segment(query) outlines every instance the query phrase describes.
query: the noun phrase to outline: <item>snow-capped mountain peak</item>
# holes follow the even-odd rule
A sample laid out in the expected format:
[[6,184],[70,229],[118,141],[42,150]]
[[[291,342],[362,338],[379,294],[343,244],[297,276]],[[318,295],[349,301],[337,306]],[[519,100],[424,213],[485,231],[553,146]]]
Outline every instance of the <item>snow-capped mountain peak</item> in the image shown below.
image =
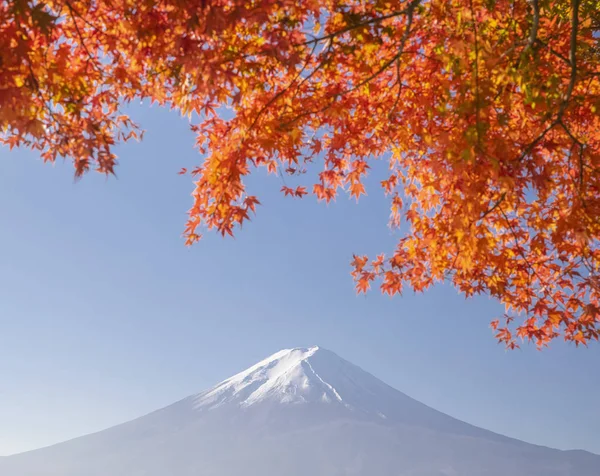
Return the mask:
[[0,459],[0,476],[129,476],[133,475],[158,476],[173,474],[180,476],[212,475],[229,476],[299,476],[366,475],[389,476],[407,475],[422,476],[599,476],[600,457],[582,452],[564,452],[531,445],[466,424],[422,404],[327,350],[316,347],[283,350],[208,390],[126,423],[51,447]]
[[[483,431],[454,419],[419,402],[389,386],[369,373],[322,347],[315,346],[307,348],[297,348],[281,350],[247,369],[225,380],[211,389],[188,398],[194,409],[200,413],[220,408],[239,409],[262,408],[281,409],[292,406],[298,410],[310,406],[313,410],[324,414],[356,418],[377,422],[416,424],[464,435],[480,435]],[[505,438],[484,431],[487,438]]]
[[344,404],[343,398],[334,386],[322,378],[318,370],[332,370],[346,362],[333,353],[317,346],[307,348],[298,348],[281,350],[251,367],[222,382],[212,389],[195,396],[195,404],[197,408],[215,408],[228,403],[233,403],[245,407],[261,402],[270,401],[280,403],[335,402]]

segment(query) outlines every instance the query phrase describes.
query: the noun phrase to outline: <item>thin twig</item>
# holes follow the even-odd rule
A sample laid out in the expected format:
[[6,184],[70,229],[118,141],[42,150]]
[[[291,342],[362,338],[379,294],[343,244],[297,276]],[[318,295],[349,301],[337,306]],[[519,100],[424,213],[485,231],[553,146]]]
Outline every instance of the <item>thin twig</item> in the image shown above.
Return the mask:
[[571,64],[568,58],[563,55],[549,46],[549,44],[543,40],[537,39],[537,43],[538,43],[547,48],[548,48],[551,53],[559,58],[563,61],[570,66]]
[[476,119],[476,124],[477,144],[479,149],[481,149],[481,140],[480,127],[481,123],[480,118],[479,83],[479,68],[478,64],[479,56],[479,49],[478,36],[477,21],[475,12],[472,0],[470,0],[470,6],[473,24],[474,36],[475,58],[474,68],[475,72],[475,97]]
[[522,153],[517,159],[518,162],[524,159],[546,135],[552,129],[558,124],[558,121],[554,121],[526,147]]
[[400,68],[400,58],[398,58],[396,62],[396,70],[397,78],[396,82],[398,86],[398,91],[393,105],[388,115],[390,119],[393,115],[399,102],[401,96],[402,88],[402,82]]
[[[300,91],[300,88],[308,81],[330,60],[333,43],[330,41],[327,47],[327,49],[323,55],[324,57],[319,63],[316,67],[314,67],[312,71],[297,84],[295,93],[292,97],[292,101],[295,99]],[[315,49],[313,46],[313,52]]]
[[368,83],[385,71],[390,66],[403,55],[405,46],[411,31],[411,29],[414,17],[414,11],[421,1],[422,0],[413,0],[406,10],[407,22],[403,35],[401,39],[398,53],[396,54],[374,73],[367,78],[343,93],[338,94],[343,95],[350,93]]
[[353,24],[331,33],[320,37],[314,38],[303,43],[293,46],[305,46],[310,44],[317,43],[327,40],[331,39],[337,36],[352,30],[365,26],[403,15],[408,14],[411,10],[415,10],[412,6],[413,1],[407,8],[400,11],[396,11],[386,15],[379,17],[373,18],[359,23]]
[[500,197],[495,203],[495,204],[486,211],[484,212],[480,218],[480,220],[484,219],[485,217],[491,213],[502,204],[502,203],[506,197],[507,192],[504,192]]
[[567,107],[571,97],[577,77],[576,48],[577,50],[577,39],[579,23],[579,17],[578,13],[580,0],[572,0],[571,24],[570,47],[569,60],[571,67],[570,81],[558,114],[558,120],[560,121]]
[[289,121],[281,125],[281,127],[285,127],[295,122],[303,117],[318,113],[321,113],[328,109],[334,104],[336,99],[352,92],[373,80],[387,69],[391,65],[403,55],[405,46],[411,31],[412,24],[414,19],[414,12],[416,8],[421,2],[423,0],[413,0],[410,4],[403,12],[407,17],[407,23],[401,39],[398,53],[396,54],[381,67],[367,78],[347,90],[340,93],[337,93],[331,96],[331,102],[324,107],[317,111],[308,111],[300,114]]
[[291,86],[295,83],[302,73],[306,68],[315,51],[317,44],[315,44],[312,49],[299,72],[297,74],[289,84],[274,95],[261,109],[255,117],[251,125],[247,130],[248,133],[253,129],[264,112],[278,99],[287,92],[288,92]]
[[[86,52],[88,56],[89,60],[87,63],[88,65],[91,60],[93,68],[100,72],[95,63],[95,59],[89,50],[85,42],[81,31],[74,16],[74,10],[70,3],[66,1],[66,4],[69,10],[71,18],[75,27],[77,33],[80,40],[81,45]],[[82,18],[79,15],[77,16]]]

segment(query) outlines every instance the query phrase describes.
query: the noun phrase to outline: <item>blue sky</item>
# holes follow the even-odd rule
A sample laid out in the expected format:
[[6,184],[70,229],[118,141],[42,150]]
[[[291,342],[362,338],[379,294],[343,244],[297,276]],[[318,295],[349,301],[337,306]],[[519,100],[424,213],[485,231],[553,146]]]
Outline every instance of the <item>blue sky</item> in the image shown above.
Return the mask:
[[581,448],[600,453],[600,399],[599,345],[582,350],[560,343],[541,353],[530,347],[508,353],[493,340],[488,322],[503,311],[498,304],[484,297],[467,301],[448,286],[439,286],[423,295],[407,294],[391,299],[375,291],[366,296],[356,296],[349,273],[352,253],[391,252],[397,236],[387,228],[388,204],[377,186],[358,205],[344,196],[328,207],[308,197],[301,201],[282,198],[280,179],[260,173],[249,182],[263,203],[256,218],[231,240],[209,235],[194,248],[185,248],[181,236],[191,193],[190,178],[177,175],[179,168],[192,166],[202,159],[192,147],[194,138],[183,119],[165,110],[144,108],[135,113],[147,132],[144,141],[119,147],[118,179],[91,174],[75,184],[70,164],[43,165],[34,153],[2,150],[0,165],[0,218],[3,225],[0,246],[0,455],[23,451],[99,430],[141,415],[206,388],[282,348],[317,344],[333,351],[422,402],[471,423],[527,441],[560,448]]

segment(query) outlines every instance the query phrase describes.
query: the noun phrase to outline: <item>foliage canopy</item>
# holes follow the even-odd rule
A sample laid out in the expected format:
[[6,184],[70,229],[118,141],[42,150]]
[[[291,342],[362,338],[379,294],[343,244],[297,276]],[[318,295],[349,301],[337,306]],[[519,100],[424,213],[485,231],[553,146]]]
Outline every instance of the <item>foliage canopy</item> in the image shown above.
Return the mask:
[[[506,304],[506,316],[492,323],[498,338],[512,348],[520,337],[544,346],[559,335],[580,345],[600,336],[600,4],[595,0],[49,0],[0,1],[0,139],[6,146],[36,148],[47,162],[62,157],[72,159],[77,177],[91,169],[111,174],[115,166],[114,144],[138,137],[141,131],[122,111],[124,103],[145,98],[200,119],[192,127],[204,160],[190,172],[194,179],[193,203],[185,231],[188,245],[198,240],[204,227],[229,235],[254,212],[259,199],[246,190],[243,178],[259,167],[300,178],[308,168],[320,168],[317,183],[283,188],[284,194],[299,197],[311,192],[320,200],[330,201],[342,190],[357,198],[365,193],[363,181],[374,159],[389,162],[389,175],[381,184],[391,203],[390,226],[404,231],[392,256],[372,259],[357,255],[352,264],[358,290],[363,293],[376,281],[386,294],[399,294],[405,286],[421,291],[441,280],[450,280],[466,297],[485,292]],[[232,111],[229,120],[218,112],[225,106]]]

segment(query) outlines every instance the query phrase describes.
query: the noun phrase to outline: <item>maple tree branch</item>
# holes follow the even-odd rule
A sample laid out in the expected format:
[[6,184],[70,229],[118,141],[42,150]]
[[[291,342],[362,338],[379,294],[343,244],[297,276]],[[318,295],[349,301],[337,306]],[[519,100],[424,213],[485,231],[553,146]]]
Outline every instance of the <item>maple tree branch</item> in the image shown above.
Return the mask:
[[[91,63],[94,69],[102,74],[102,73],[99,69],[95,63],[95,59],[89,50],[85,42],[81,31],[74,16],[75,11],[69,2],[65,2],[70,13],[70,15],[74,25],[82,46],[86,52],[88,56],[88,61],[85,63],[89,64]],[[85,21],[81,16],[82,15],[77,14],[77,16]]]
[[474,61],[475,79],[475,97],[476,119],[476,128],[477,140],[478,148],[481,149],[480,118],[479,83],[479,68],[478,64],[479,54],[478,33],[477,26],[477,21],[473,4],[473,0],[469,0],[473,24],[474,36],[475,57]]
[[581,147],[585,145],[580,141],[580,140],[576,138],[569,128],[566,126],[562,120],[561,119],[558,123],[572,140],[574,143]]
[[587,208],[585,199],[582,194],[584,177],[584,168],[585,166],[583,158],[583,153],[585,148],[585,144],[575,137],[575,136],[571,131],[564,123],[565,122],[560,121],[560,124],[563,129],[571,139],[573,142],[573,144],[569,155],[572,159],[573,155],[572,151],[576,145],[578,149],[578,156],[579,188],[579,196],[581,200],[583,207]]
[[338,96],[347,94],[352,92],[373,80],[374,79],[386,70],[397,60],[401,57],[404,52],[404,49],[410,33],[414,17],[414,11],[421,1],[422,0],[412,0],[412,1],[406,10],[407,22],[404,32],[400,40],[399,51],[388,61],[374,73],[367,78],[343,93],[338,94]]
[[297,74],[287,86],[283,88],[270,99],[261,109],[255,117],[253,121],[247,130],[248,133],[253,129],[264,112],[278,99],[285,94],[298,79],[306,68],[316,49],[317,45],[316,43],[312,49],[299,72]]
[[574,87],[577,77],[577,66],[576,59],[577,39],[579,23],[579,11],[580,0],[572,0],[571,24],[570,45],[569,61],[571,68],[570,80],[562,103],[558,115],[558,120],[560,121],[566,109],[571,98]]
[[[578,156],[579,160],[579,189],[581,195],[583,189],[584,173],[584,163],[583,158],[584,146],[580,144],[579,148],[579,152]],[[586,203],[582,196],[581,198],[584,208],[586,207]]]
[[330,102],[323,107],[317,110],[310,110],[299,114],[293,118],[288,121],[281,124],[280,127],[285,128],[290,125],[298,121],[304,117],[310,116],[314,114],[319,114],[324,112],[331,108],[335,102],[338,96],[334,96],[329,97]]
[[31,61],[28,55],[27,54],[27,58],[28,68],[30,72],[31,82],[34,84],[32,84],[34,91],[39,92],[40,90],[39,83],[33,69]]
[[563,55],[559,52],[550,47],[548,43],[540,39],[537,39],[536,42],[549,49],[550,52],[554,55],[562,60],[568,65],[570,66],[571,64],[568,58]]
[[[506,222],[507,225],[515,241],[515,245],[519,253],[524,261],[531,272],[529,275],[530,284],[528,285],[533,289],[531,285],[531,276],[535,276],[541,285],[542,292],[545,292],[548,287],[548,283],[544,280],[539,275],[536,270],[527,257],[525,251],[521,245],[517,234],[509,218],[501,207],[499,209]],[[557,304],[558,304],[555,299],[552,300]]]
[[400,99],[402,91],[402,82],[400,68],[400,58],[398,58],[396,62],[396,72],[397,76],[396,83],[398,86],[398,91],[393,105],[388,115],[388,119],[389,117],[390,119],[395,111]]
[[494,204],[494,205],[484,212],[480,218],[480,220],[483,220],[487,215],[491,214],[494,210],[500,206],[506,197],[507,192],[504,192],[500,197]]
[[525,48],[524,52],[527,51],[533,47],[537,40],[537,35],[539,28],[540,17],[540,13],[539,0],[530,0],[533,8],[533,20],[531,29],[526,48]]
[[[546,291],[550,286],[547,281],[540,276],[527,257],[523,248],[520,244],[517,233],[505,212],[500,207],[500,211],[504,218],[515,241],[515,244],[521,256],[528,267],[531,271],[532,275],[536,277],[541,286],[540,291],[549,296],[556,307],[561,309],[563,312],[567,312],[565,306],[552,295],[547,293]],[[561,278],[571,271],[571,270],[580,265],[584,258],[582,256],[579,262],[574,261],[565,268],[559,277],[554,279],[555,281]],[[530,279],[531,281],[531,274]]]
[[[297,96],[300,91],[300,88],[308,81],[330,60],[333,43],[329,42],[328,48],[323,55],[322,51],[318,54],[325,56],[323,58],[316,67],[314,67],[312,71],[297,84],[294,96],[292,98],[293,101]],[[313,46],[313,52],[316,50]]]
[[528,145],[517,159],[517,161],[521,161],[530,153],[531,153],[535,146],[546,136],[549,131],[555,127],[558,123],[558,121],[554,121]]
[[105,32],[103,31],[95,25],[91,23],[85,18],[71,5],[69,1],[66,1],[65,3],[70,11],[72,17],[73,13],[85,23],[87,24],[99,33],[105,34]]
[[[402,10],[393,12],[384,16],[372,18],[368,20],[350,25],[341,29],[321,37],[317,37],[302,43],[295,45],[296,46],[305,46],[311,44],[320,42],[331,39],[337,36],[352,30],[365,26],[403,15],[411,13],[412,14],[414,0],[409,6]],[[420,1],[416,3],[420,3]]]
[[[409,36],[414,18],[414,11],[421,2],[423,0],[412,0],[409,6],[404,11],[407,17],[407,23],[403,34],[400,40],[399,51],[381,67],[367,78],[345,91],[333,95],[329,104],[316,111],[310,111],[304,112],[289,121],[282,124],[281,127],[285,127],[296,122],[302,118],[314,114],[323,112],[330,108],[335,102],[336,99],[354,91],[373,80],[387,69],[404,54],[404,49]],[[325,60],[317,67],[319,68],[324,64]],[[313,71],[309,77],[314,73]]]
[[549,131],[557,125],[560,125],[571,138],[575,142],[581,146],[583,145],[572,133],[562,120],[564,113],[571,99],[577,77],[577,64],[576,59],[577,39],[579,24],[579,12],[580,0],[572,0],[570,47],[570,51],[568,63],[570,64],[571,68],[569,83],[555,120],[526,148],[518,160],[520,161],[530,153],[539,141],[543,139]]
[[[60,126],[62,126],[61,121],[56,118],[49,101],[45,97],[38,80],[35,74],[31,60],[28,54],[25,56],[30,74],[31,81],[33,90],[37,95],[41,103],[40,110],[45,110],[48,114],[48,116]],[[24,31],[22,34],[25,35]]]
[[[533,20],[528,39],[516,42],[509,48],[500,55],[500,58],[510,55],[517,47],[526,46],[521,53],[517,62],[517,67],[519,66],[525,53],[532,49],[537,42],[542,43],[537,37],[539,29],[540,15],[539,0],[530,0],[533,10]],[[473,4],[470,0],[470,7],[473,15]],[[498,43],[494,46],[498,47]]]

